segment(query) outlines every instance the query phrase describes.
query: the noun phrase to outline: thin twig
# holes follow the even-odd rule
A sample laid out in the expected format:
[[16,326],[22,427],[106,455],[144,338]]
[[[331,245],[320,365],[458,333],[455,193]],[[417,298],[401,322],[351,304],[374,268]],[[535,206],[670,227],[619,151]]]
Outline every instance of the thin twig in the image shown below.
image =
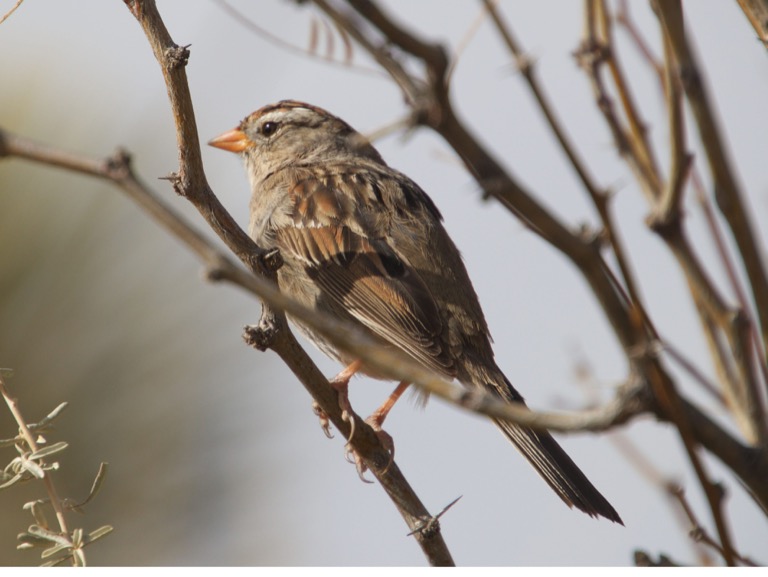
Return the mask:
[[[267,341],[259,346],[272,348],[289,367],[338,429],[349,439],[351,428],[342,417],[337,395],[287,327],[284,314],[267,306],[267,302],[282,303],[288,311],[299,305],[284,298],[270,281],[270,277],[274,277],[274,269],[265,265],[269,254],[255,245],[220,204],[208,185],[203,170],[193,109],[184,67],[189,54],[173,42],[152,0],[123,0],[144,30],[165,78],[177,131],[178,148],[180,152],[179,173],[172,177],[174,188],[178,193],[190,200],[217,234],[257,278],[242,278],[242,283],[250,283],[264,297],[265,303],[262,320],[266,329]],[[356,417],[355,435],[350,445],[378,479],[412,530],[430,515],[411,488],[395,463],[388,465],[391,461],[389,453],[372,430]],[[418,533],[415,537],[432,565],[452,564],[452,559],[439,531],[434,531],[428,534]],[[232,273],[241,277],[248,277],[236,268]]]
[[757,35],[757,39],[768,49],[768,3],[764,0],[738,0],[738,3],[753,27]]
[[647,63],[652,67],[665,91],[665,74],[662,66],[652,52],[644,38],[640,33],[629,12],[629,4],[627,0],[619,0],[616,15],[616,22],[626,30],[638,50]]
[[642,119],[633,95],[614,48],[615,44],[613,38],[613,23],[604,0],[596,0],[597,29],[601,31],[602,37],[608,52],[607,63],[626,118],[629,126],[629,139],[641,173],[648,182],[648,190],[657,196],[660,186],[658,165],[649,141],[646,124]]
[[578,151],[567,134],[553,107],[549,98],[538,80],[532,60],[525,54],[513,34],[510,26],[504,21],[495,4],[490,0],[482,0],[505,44],[515,59],[518,66],[552,131],[587,192],[601,221],[608,243],[612,247],[621,273],[623,284],[626,289],[626,302],[632,309],[630,315],[640,316],[640,324],[646,326],[656,338],[657,334],[643,305],[624,245],[610,210],[610,192],[598,186]]
[[[669,493],[676,499],[691,525],[689,532],[692,539],[697,543],[701,543],[715,550],[719,555],[727,560],[727,552],[708,533],[704,527],[698,520],[686,497],[683,488],[675,484],[670,484],[668,488]],[[753,566],[758,566],[752,560],[735,552],[731,552],[742,565]]]
[[[19,426],[19,430],[30,452],[35,454],[40,448],[35,437],[30,430],[18,406],[16,399],[11,396],[6,387],[4,379],[0,371],[0,393],[5,401],[14,419]],[[42,480],[49,498],[49,501],[55,513],[61,535],[69,541],[69,531],[65,515],[63,503],[59,496],[49,471],[42,470]],[[80,550],[80,554],[84,562],[84,553]]]
[[[380,70],[363,66],[351,62],[351,55],[347,38],[342,36],[346,48],[345,61],[339,61],[332,56],[333,52],[330,48],[326,54],[321,54],[313,49],[315,42],[311,40],[309,50],[295,45],[266,29],[225,0],[213,0],[221,9],[241,25],[257,35],[265,39],[270,43],[288,52],[304,57],[317,60],[325,64],[338,67],[368,76],[380,78],[387,78]],[[329,28],[326,32],[331,39],[331,32]],[[317,39],[312,33],[311,38]]]
[[[714,114],[714,109],[704,84],[702,74],[686,37],[680,0],[659,0],[655,3],[665,33],[668,37],[673,50],[684,90],[691,108],[708,161],[714,185],[716,201],[733,235],[749,281],[762,333],[762,357],[768,357],[768,278],[762,256],[740,186],[728,155],[723,135]],[[768,424],[764,418],[756,422],[761,443],[768,443]],[[763,410],[759,402],[754,405],[756,410]]]
[[0,25],[8,19],[20,6],[23,2],[25,0],[17,0],[17,1],[13,7],[1,17],[0,18]]
[[[745,435],[753,442],[757,441],[762,424],[763,404],[757,393],[761,388],[756,381],[760,375],[764,383],[768,383],[768,364],[761,351],[760,340],[754,316],[731,256],[726,247],[719,224],[715,218],[695,165],[691,167],[691,179],[711,235],[739,306],[736,311],[726,308],[723,299],[716,295],[711,282],[703,272],[686,273],[716,370],[725,388],[735,420]],[[673,250],[678,256],[684,271],[695,271],[702,268],[691,253],[692,248],[680,234],[680,209],[669,211],[680,202],[679,197],[682,191],[683,172],[680,168],[691,162],[681,146],[683,135],[681,122],[678,68],[672,57],[669,39],[664,37],[665,66],[661,65],[651,53],[629,14],[626,2],[621,2],[617,19],[627,30],[647,64],[657,72],[657,78],[667,104],[673,142],[672,161],[664,201],[653,208],[648,223],[659,232],[675,229],[674,237],[679,237]],[[721,341],[720,334],[726,335],[728,346]]]
[[[462,37],[457,43],[448,67],[445,74],[445,82],[449,87],[453,76],[462,56],[470,44],[477,34],[488,15],[488,11],[486,7],[481,7],[479,12],[469,25],[466,31]],[[498,2],[498,0],[493,1]]]
[[[627,308],[627,300],[607,265],[599,255],[599,246],[572,233],[515,181],[485,147],[473,136],[456,115],[441,75],[445,71],[439,50],[392,20],[372,0],[347,0],[350,5],[381,34],[405,53],[411,55],[427,68],[429,94],[424,94],[421,102],[430,104],[432,110],[417,113],[421,123],[439,133],[455,150],[487,195],[495,197],[526,224],[569,258],[584,275],[603,309],[641,382],[654,382],[662,395],[672,393],[679,402],[670,414],[666,401],[654,410],[660,418],[676,423],[684,418],[706,448],[739,471],[739,475],[762,502],[768,503],[768,489],[755,471],[768,471],[767,457],[742,445],[672,388],[673,382],[658,359],[646,353],[651,349],[645,328],[635,312]],[[369,29],[345,13],[335,10],[328,14],[348,31],[353,38],[363,37],[362,47],[376,51],[378,44],[368,37]],[[413,86],[418,80],[411,78],[404,84]],[[392,76],[402,87],[402,78]],[[322,9],[326,2],[315,1]],[[414,108],[414,103],[406,97],[406,101]]]

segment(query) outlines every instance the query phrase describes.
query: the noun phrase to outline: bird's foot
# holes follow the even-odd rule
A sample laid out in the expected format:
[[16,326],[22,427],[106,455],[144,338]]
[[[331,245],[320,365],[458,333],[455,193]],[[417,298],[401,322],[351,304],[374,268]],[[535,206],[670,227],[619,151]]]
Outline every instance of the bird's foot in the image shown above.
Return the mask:
[[[343,421],[349,424],[350,428],[349,439],[354,435],[355,425],[354,413],[349,400],[348,391],[348,385],[351,378],[359,369],[361,364],[358,360],[348,366],[338,374],[329,380],[329,384],[337,391],[339,406],[341,410],[341,417]],[[321,407],[317,401],[313,401],[312,406],[313,411],[319,419],[321,427],[326,437],[333,438],[330,428],[330,418],[326,411]]]
[[317,401],[313,400],[312,407],[314,413],[318,418],[322,429],[327,438],[332,439],[334,437],[330,429],[330,420],[327,414]]
[[[381,421],[375,413],[365,420],[365,421],[373,430],[382,445],[388,453],[389,457],[386,465],[382,471],[382,474],[386,472],[394,461],[394,442],[392,436],[381,428]],[[356,469],[361,480],[367,483],[372,483],[363,475],[369,468],[365,461],[355,449],[349,441],[345,446],[345,457],[347,461],[355,465]]]

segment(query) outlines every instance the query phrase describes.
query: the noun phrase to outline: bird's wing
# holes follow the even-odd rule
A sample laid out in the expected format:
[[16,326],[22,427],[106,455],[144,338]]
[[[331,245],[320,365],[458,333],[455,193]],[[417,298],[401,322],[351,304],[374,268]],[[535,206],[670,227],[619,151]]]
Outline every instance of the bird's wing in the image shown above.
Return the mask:
[[398,347],[424,365],[441,374],[451,375],[455,373],[453,362],[440,337],[443,327],[435,300],[417,272],[390,247],[384,238],[371,238],[360,227],[360,218],[352,221],[348,218],[353,207],[346,195],[340,195],[331,182],[312,179],[296,183],[291,189],[295,209],[293,225],[277,229],[275,237],[277,246],[303,265],[308,276],[315,281],[325,297],[341,307],[375,334]]

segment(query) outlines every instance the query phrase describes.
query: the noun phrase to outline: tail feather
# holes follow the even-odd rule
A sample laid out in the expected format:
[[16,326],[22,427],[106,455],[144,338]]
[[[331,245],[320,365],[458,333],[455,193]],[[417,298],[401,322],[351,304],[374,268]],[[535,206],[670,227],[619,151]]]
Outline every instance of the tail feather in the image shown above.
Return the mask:
[[[554,491],[569,507],[574,507],[593,517],[601,516],[612,521],[623,525],[623,521],[613,507],[593,485],[579,468],[548,432],[535,430],[507,422],[493,420],[497,425]],[[487,390],[495,393],[507,402],[525,404],[524,399],[492,361],[485,360],[480,363],[470,357],[465,357],[464,371],[459,377],[460,381],[473,386],[481,385]]]
[[574,506],[592,517],[602,516],[612,521],[623,525],[623,521],[613,507],[593,485],[549,433],[536,431],[506,422],[495,421],[509,439],[562,500],[570,507]]

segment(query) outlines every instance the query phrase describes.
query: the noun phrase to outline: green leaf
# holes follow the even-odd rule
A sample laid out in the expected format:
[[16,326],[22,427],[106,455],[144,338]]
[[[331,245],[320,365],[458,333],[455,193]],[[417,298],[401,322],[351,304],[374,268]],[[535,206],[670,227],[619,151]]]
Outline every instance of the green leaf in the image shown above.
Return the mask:
[[85,543],[89,544],[107,535],[112,532],[114,528],[108,525],[105,525],[93,531],[86,536]]
[[51,445],[38,450],[31,454],[28,458],[30,460],[38,460],[48,456],[62,451],[68,447],[68,443],[64,441],[60,441]]
[[14,445],[19,441],[21,440],[21,436],[17,436],[17,437],[9,439],[0,439],[0,448],[3,448],[8,447]]
[[26,510],[30,510],[33,515],[38,526],[42,527],[47,529],[50,526],[44,513],[42,506],[49,501],[47,500],[37,500],[26,503],[22,508]]
[[21,464],[22,468],[22,472],[28,472],[37,478],[42,479],[45,475],[43,468],[34,462],[29,460],[24,460]]
[[64,550],[70,549],[72,547],[68,544],[66,545],[62,544],[58,544],[43,551],[40,558],[44,559],[48,558]]
[[50,413],[39,422],[27,425],[30,430],[37,430],[42,429],[46,427],[59,416],[68,405],[68,402],[62,402]]
[[17,549],[33,547],[46,547],[50,545],[50,541],[49,540],[38,537],[27,532],[17,534],[17,540],[22,541],[18,546],[17,544]]
[[68,536],[62,535],[61,534],[44,528],[37,525],[31,525],[28,529],[28,533],[34,536],[56,543],[67,546],[71,546],[71,542]]
[[101,487],[108,468],[108,463],[102,462],[100,465],[88,496],[81,503],[68,503],[68,508],[78,511],[92,500],[96,495]]
[[22,479],[24,475],[24,471],[22,471],[14,476],[8,481],[0,485],[0,489],[3,489],[9,487],[18,481]]
[[79,567],[85,567],[86,563],[85,556],[83,550],[78,548],[73,550],[74,566]]

